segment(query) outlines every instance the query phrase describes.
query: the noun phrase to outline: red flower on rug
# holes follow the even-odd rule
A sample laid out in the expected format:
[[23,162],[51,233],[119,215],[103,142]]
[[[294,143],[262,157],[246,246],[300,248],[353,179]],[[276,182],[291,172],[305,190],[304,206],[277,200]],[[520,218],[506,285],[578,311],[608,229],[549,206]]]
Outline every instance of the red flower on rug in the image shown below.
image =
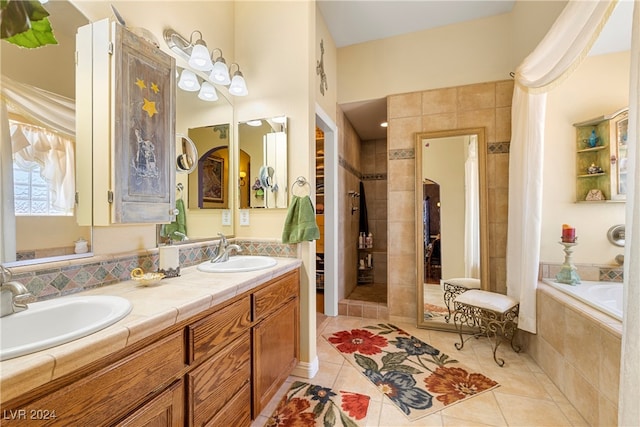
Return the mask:
[[311,405],[307,399],[299,398],[293,398],[289,400],[283,399],[279,404],[275,411],[272,415],[267,424],[268,426],[289,427],[312,427],[316,425],[314,414],[311,412],[305,412]]
[[374,355],[382,352],[382,348],[388,346],[388,340],[381,336],[362,329],[354,329],[350,331],[342,331],[334,333],[328,340],[335,345],[338,350],[343,353],[358,353],[366,355]]
[[366,418],[370,399],[369,396],[346,391],[335,392],[330,388],[298,381],[295,381],[287,392],[282,398],[276,409],[266,423],[266,427],[335,427],[339,426],[346,427],[356,427],[360,425],[358,421]]
[[498,384],[498,383],[483,375],[478,373],[469,373],[465,370],[461,368],[449,367],[439,367],[430,376],[424,379],[427,389],[433,393],[438,395],[436,399],[447,405],[492,388]]
[[347,412],[349,416],[357,420],[361,420],[366,416],[370,399],[369,396],[364,395],[356,393],[341,391],[342,402],[341,406],[343,410]]

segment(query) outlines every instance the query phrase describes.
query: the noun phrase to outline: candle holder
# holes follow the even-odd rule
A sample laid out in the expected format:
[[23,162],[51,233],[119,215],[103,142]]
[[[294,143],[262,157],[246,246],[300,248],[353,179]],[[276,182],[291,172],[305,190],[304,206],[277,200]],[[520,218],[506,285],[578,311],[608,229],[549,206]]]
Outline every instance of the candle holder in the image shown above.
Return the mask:
[[577,272],[577,269],[573,263],[572,258],[573,247],[577,245],[577,242],[566,242],[560,241],[559,243],[564,246],[565,259],[560,271],[556,276],[556,280],[561,283],[572,285],[575,285],[581,283],[580,277]]

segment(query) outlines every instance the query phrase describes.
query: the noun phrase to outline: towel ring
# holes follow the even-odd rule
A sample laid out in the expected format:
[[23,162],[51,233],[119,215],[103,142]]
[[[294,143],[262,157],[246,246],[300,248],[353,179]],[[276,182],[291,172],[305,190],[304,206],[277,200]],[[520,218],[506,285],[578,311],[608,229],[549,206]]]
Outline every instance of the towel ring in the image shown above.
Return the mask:
[[[302,176],[300,176],[296,178],[291,187],[291,193],[296,196],[294,189],[297,187],[304,187],[305,185],[309,187],[309,190],[310,190],[310,185],[309,184],[307,180]],[[308,196],[310,192],[311,191],[307,194]]]

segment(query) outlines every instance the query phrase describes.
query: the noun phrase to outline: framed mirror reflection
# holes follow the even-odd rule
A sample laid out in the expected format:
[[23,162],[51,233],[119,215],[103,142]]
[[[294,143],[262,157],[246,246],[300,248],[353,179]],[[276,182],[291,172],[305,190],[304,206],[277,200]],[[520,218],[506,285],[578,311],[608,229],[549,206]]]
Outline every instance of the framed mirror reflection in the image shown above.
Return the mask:
[[464,279],[465,283],[472,283],[482,289],[488,289],[488,235],[486,167],[486,151],[487,147],[484,128],[474,128],[420,133],[416,134],[416,206],[417,210],[416,233],[418,237],[416,250],[418,310],[418,327],[445,330],[454,330],[452,288],[444,285],[449,281],[460,283],[457,279]]
[[238,182],[239,209],[254,208],[286,208],[288,204],[287,171],[287,116],[278,116],[277,117],[265,118],[239,123],[238,130],[239,152],[237,184]]
[[76,30],[89,23],[88,19],[66,0],[45,4],[58,44],[32,49],[21,48],[3,40],[0,51],[2,75],[2,98],[7,114],[3,115],[1,128],[9,130],[2,135],[2,214],[2,249],[0,253],[0,262],[10,265],[31,264],[90,255],[93,248],[91,213],[80,219],[76,210],[76,178],[90,182],[91,178],[83,175],[82,159],[77,158],[75,107],[76,97],[75,88],[76,74],[75,70]]

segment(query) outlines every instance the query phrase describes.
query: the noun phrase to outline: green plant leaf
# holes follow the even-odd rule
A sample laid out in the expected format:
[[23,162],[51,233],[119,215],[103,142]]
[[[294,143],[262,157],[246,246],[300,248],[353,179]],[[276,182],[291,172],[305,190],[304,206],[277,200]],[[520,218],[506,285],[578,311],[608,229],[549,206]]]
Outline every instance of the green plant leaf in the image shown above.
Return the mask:
[[325,415],[323,419],[323,425],[327,427],[331,427],[335,426],[336,422],[336,418],[333,407],[331,407],[325,414]]
[[384,368],[385,369],[391,371],[397,371],[406,373],[414,375],[423,373],[420,370],[414,367],[406,365],[389,365]]
[[408,356],[406,352],[398,352],[394,353],[389,353],[383,356],[382,359],[383,365],[397,365],[402,363],[406,360]]
[[378,372],[379,370],[377,363],[372,359],[365,356],[363,356],[359,354],[355,354],[354,356],[356,361],[359,366],[366,370],[367,369]]
[[340,412],[340,416],[342,424],[345,427],[358,427],[358,424],[357,424],[352,420],[346,416],[343,412]]
[[32,21],[30,30],[17,34],[6,39],[9,42],[22,47],[31,48],[35,48],[44,46],[48,44],[58,44],[58,43],[54,35],[48,18],[44,18],[38,21]]
[[[314,419],[317,419],[322,413],[325,408],[325,404],[321,402],[320,401],[313,409],[313,413]],[[325,417],[326,419],[326,414]]]

